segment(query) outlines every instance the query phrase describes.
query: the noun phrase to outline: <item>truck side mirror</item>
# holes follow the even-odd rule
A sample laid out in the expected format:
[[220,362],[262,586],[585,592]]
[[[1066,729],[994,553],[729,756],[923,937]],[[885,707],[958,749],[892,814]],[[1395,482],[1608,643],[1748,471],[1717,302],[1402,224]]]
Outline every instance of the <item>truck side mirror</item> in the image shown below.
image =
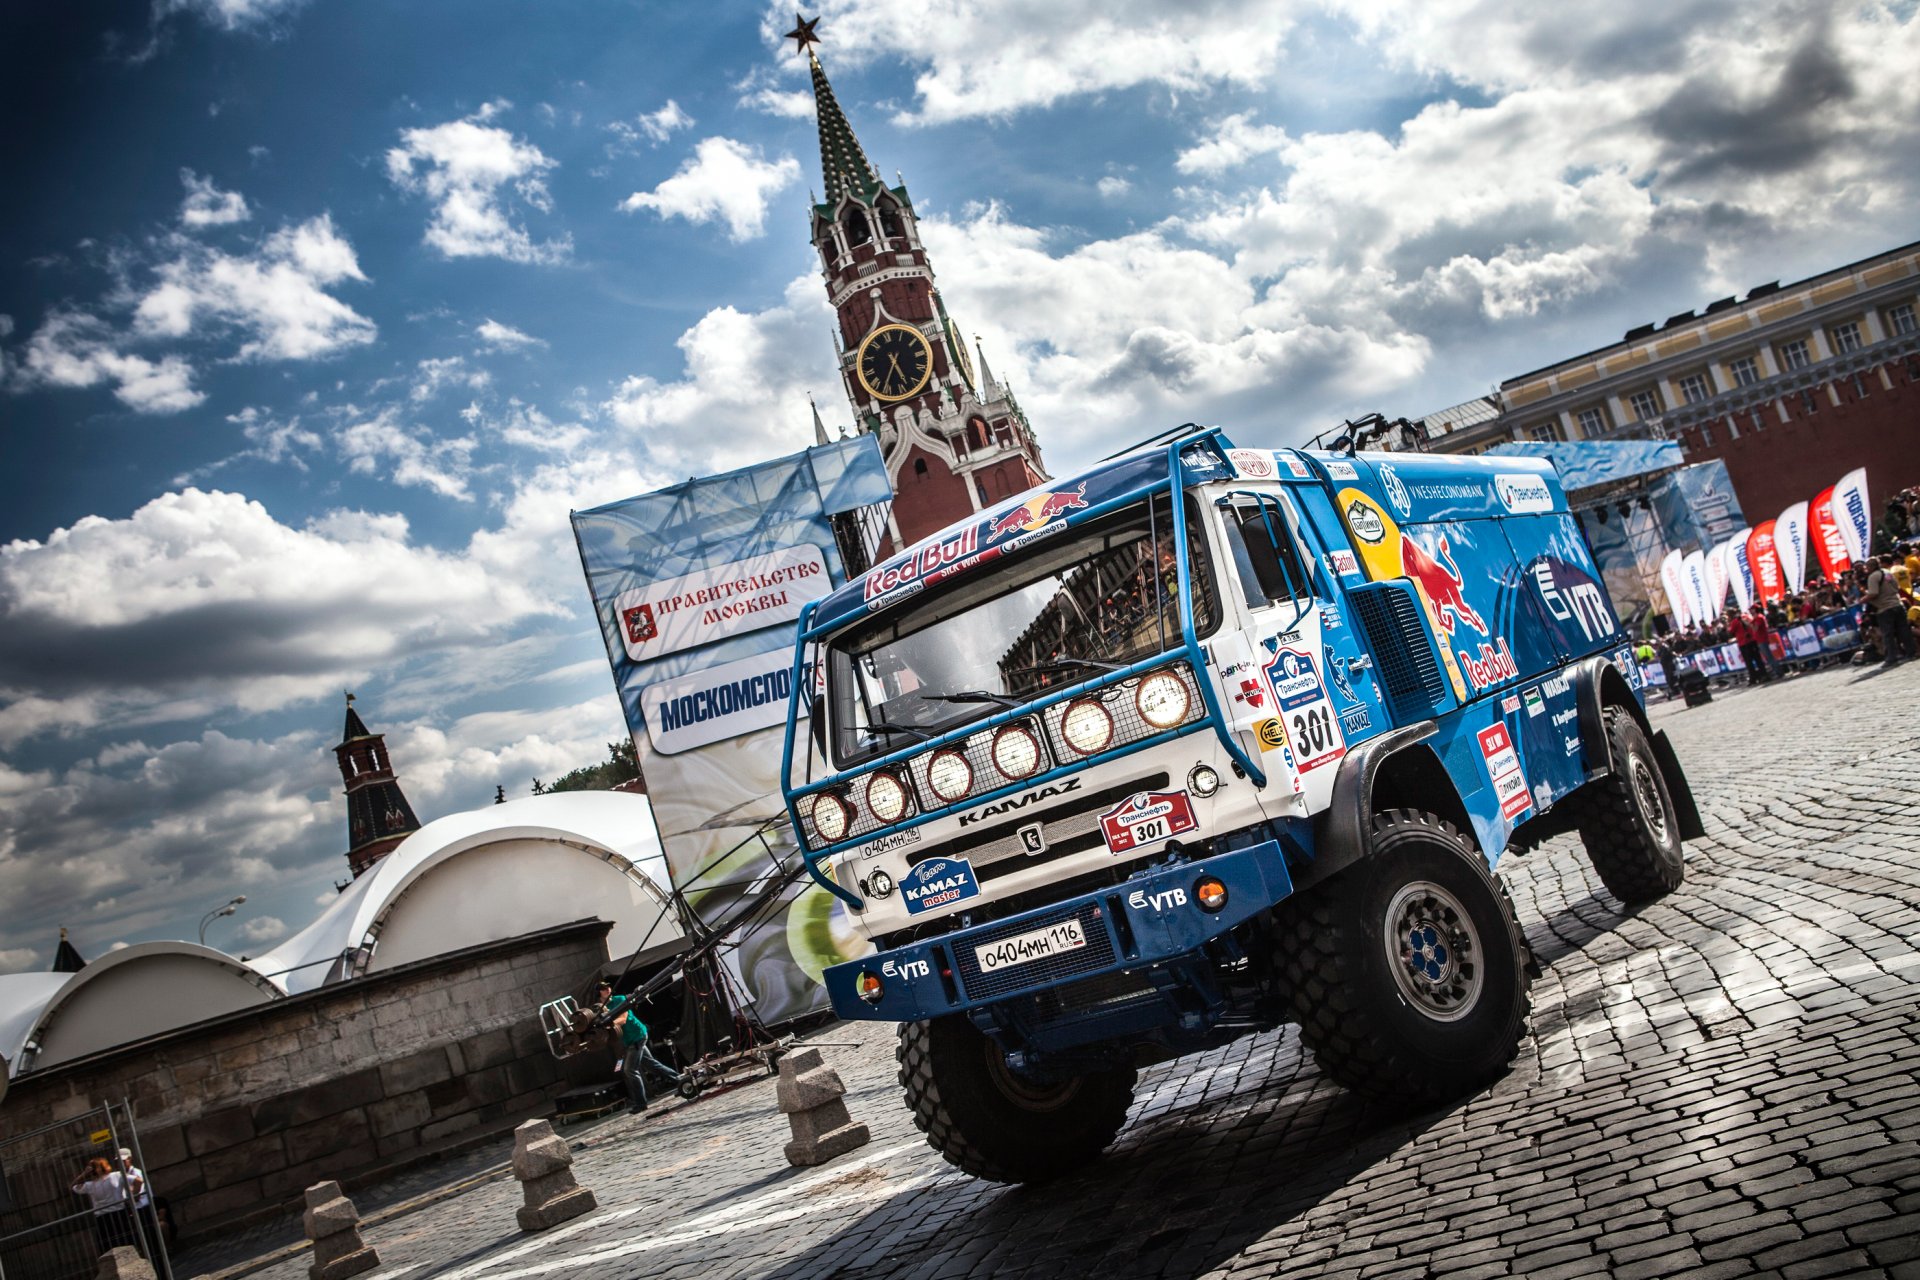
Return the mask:
[[808,731],[815,747],[823,762],[827,760],[826,739],[826,727],[824,721],[824,698],[820,693],[813,693],[809,699],[809,726]]

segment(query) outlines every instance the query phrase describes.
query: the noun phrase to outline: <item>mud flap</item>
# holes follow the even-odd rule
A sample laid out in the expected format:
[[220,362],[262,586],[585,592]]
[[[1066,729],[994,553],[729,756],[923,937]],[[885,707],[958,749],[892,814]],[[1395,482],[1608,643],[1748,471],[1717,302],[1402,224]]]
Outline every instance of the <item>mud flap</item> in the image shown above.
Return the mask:
[[1675,809],[1683,839],[1703,839],[1706,835],[1691,788],[1666,731],[1661,730],[1651,735],[1650,742],[1664,781]]

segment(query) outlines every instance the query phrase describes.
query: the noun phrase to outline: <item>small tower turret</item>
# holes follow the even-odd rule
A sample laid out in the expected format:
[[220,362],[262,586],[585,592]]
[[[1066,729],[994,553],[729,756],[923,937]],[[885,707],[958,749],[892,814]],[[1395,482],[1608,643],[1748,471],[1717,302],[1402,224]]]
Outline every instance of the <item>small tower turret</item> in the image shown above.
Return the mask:
[[357,878],[421,826],[399,784],[382,735],[371,733],[354,708],[355,695],[348,693],[343,741],[334,749],[345,787],[348,810],[349,844],[347,855],[353,877]]

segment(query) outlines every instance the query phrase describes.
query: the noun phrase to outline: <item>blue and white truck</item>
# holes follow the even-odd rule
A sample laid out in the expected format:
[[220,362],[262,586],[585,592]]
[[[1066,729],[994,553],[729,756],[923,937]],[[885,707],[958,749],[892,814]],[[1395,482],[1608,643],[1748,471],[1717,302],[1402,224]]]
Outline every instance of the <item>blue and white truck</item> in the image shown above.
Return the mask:
[[1083,1167],[1123,1125],[1139,1066],[1293,1021],[1325,1073],[1348,1087],[1402,1098],[1443,1100],[1483,1083],[1509,1066],[1525,1033],[1536,966],[1496,868],[1506,852],[1576,829],[1604,885],[1629,905],[1659,897],[1683,879],[1682,838],[1699,835],[1699,817],[1671,746],[1647,724],[1637,667],[1553,469],[1539,460],[1238,448],[1216,427],[1117,457],[945,529],[808,607],[798,626],[784,765],[787,805],[810,873],[846,906],[876,953],[825,971],[838,1015],[899,1022],[898,1071],[914,1119],[948,1161],[983,1179],[1037,1182]]

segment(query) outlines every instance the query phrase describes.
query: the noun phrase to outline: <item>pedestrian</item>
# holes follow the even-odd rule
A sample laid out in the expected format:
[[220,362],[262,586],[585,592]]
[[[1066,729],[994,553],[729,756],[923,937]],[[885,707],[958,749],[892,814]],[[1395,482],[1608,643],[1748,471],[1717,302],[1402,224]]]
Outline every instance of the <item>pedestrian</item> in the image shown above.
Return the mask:
[[1775,624],[1759,602],[1755,602],[1750,609],[1749,628],[1755,645],[1763,663],[1768,682],[1782,676],[1781,666],[1774,653]]
[[128,1179],[104,1158],[94,1158],[88,1162],[70,1189],[76,1194],[88,1197],[91,1204],[92,1222],[98,1253],[103,1256],[117,1246],[133,1244],[132,1223],[127,1200]]
[[645,1068],[651,1067],[677,1087],[681,1076],[652,1055],[649,1046],[649,1032],[630,996],[618,995],[605,1000],[605,1008],[614,1018],[614,1026],[623,1047],[622,1070],[628,1088],[630,1113],[645,1111],[649,1105],[644,1075]]
[[1891,667],[1915,653],[1915,640],[1905,606],[1899,596],[1896,579],[1891,571],[1894,560],[1893,552],[1885,552],[1867,576],[1864,588],[1868,612],[1875,617],[1880,629],[1883,667]]
[[1727,611],[1727,623],[1733,643],[1737,646],[1747,670],[1749,687],[1766,682],[1767,676],[1755,638],[1752,626],[1748,619],[1735,608],[1730,606]]
[[120,1171],[127,1180],[128,1188],[134,1199],[134,1207],[144,1239],[141,1244],[158,1272],[161,1254],[161,1226],[149,1185],[142,1170],[133,1164],[133,1151],[123,1147],[118,1150]]

